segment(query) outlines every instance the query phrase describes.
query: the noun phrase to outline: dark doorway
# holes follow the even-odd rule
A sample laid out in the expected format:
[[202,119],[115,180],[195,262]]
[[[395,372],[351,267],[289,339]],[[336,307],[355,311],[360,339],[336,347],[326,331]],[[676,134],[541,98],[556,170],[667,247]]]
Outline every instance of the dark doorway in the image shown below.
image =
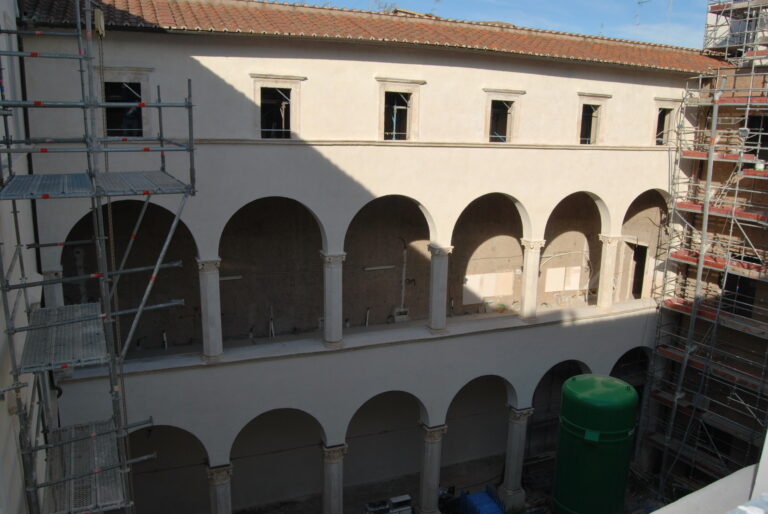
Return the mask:
[[747,317],[752,317],[757,281],[753,279],[733,274],[727,274],[723,288],[723,310],[730,312],[736,315]]
[[643,282],[644,278],[648,247],[639,245],[634,245],[633,255],[634,269],[632,288],[632,294],[634,298],[638,299],[642,297]]

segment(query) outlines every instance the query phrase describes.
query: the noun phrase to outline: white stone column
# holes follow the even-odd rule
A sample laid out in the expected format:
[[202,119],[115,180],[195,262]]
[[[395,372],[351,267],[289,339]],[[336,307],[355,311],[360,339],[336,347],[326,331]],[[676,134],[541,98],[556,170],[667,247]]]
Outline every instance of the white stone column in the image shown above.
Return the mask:
[[338,446],[323,447],[324,455],[324,481],[323,496],[322,500],[323,504],[323,514],[343,514],[343,460],[347,450],[347,444],[337,445]]
[[212,260],[204,261],[198,260],[199,277],[201,301],[201,319],[203,338],[203,354],[205,361],[214,362],[220,358],[223,353],[223,344],[220,295],[220,278],[219,274],[220,260]]
[[232,465],[219,466],[221,467],[208,468],[208,474],[211,509],[211,514],[232,514],[231,485]]
[[429,327],[434,330],[444,330],[446,327],[447,309],[448,287],[449,255],[452,251],[454,247],[441,247],[431,244],[428,247],[431,254],[430,289],[429,302]]
[[343,262],[346,256],[346,253],[336,254],[329,254],[321,252],[324,262],[324,339],[327,346],[334,347],[339,347],[343,337],[343,315],[342,311],[343,299]]
[[599,280],[597,306],[603,308],[609,308],[613,302],[616,273],[616,263],[618,243],[622,240],[622,236],[615,236],[599,235],[599,238],[602,243],[602,250]]
[[424,432],[424,443],[421,474],[420,479],[420,496],[419,500],[420,504],[419,514],[439,514],[438,506],[441,463],[442,441],[443,437],[447,430],[446,424],[434,427],[429,427],[423,426]]
[[526,442],[527,427],[528,421],[533,412],[533,408],[517,409],[510,407],[508,423],[507,448],[505,458],[505,472],[504,481],[499,489],[499,496],[507,509],[524,507],[525,502],[525,492],[522,487],[522,476]]
[[[60,282],[55,283],[43,286],[43,293],[46,307],[59,307],[64,306],[63,284]],[[43,280],[61,280],[63,275],[63,271],[61,267],[50,269],[42,271]]]
[[535,316],[538,304],[537,296],[540,267],[540,262],[541,250],[545,245],[545,240],[533,240],[521,239],[520,241],[523,248],[523,270],[521,300],[521,316],[526,318]]

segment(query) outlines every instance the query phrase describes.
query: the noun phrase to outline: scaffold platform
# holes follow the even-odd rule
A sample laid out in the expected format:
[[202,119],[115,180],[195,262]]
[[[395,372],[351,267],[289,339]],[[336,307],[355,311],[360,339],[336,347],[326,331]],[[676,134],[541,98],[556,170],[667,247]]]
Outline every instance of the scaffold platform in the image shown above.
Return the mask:
[[[100,305],[95,303],[87,303],[54,308],[45,308],[33,310],[30,316],[30,326],[41,326],[41,328],[28,331],[19,369],[24,373],[43,371],[96,364],[104,364],[109,360],[101,314]],[[87,318],[87,321],[75,321]]]
[[120,509],[126,505],[125,494],[121,477],[123,465],[119,457],[116,432],[113,421],[109,420],[65,427],[51,432],[50,437],[51,444],[56,445],[48,451],[48,475],[46,483],[39,486],[47,488],[43,512],[50,514],[102,512]]
[[48,199],[59,198],[91,198],[97,193],[108,197],[119,196],[182,194],[190,191],[190,186],[170,175],[160,171],[141,171],[139,172],[119,172],[99,173],[95,174],[95,187],[87,173],[16,175],[9,178],[0,192],[0,200]]

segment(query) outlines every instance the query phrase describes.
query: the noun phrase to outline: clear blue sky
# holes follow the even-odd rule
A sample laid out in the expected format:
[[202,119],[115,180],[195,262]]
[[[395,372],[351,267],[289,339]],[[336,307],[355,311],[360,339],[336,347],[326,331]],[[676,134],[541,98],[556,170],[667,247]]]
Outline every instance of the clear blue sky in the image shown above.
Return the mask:
[[321,1],[315,3],[348,8],[376,10],[378,6],[394,4],[400,8],[423,12],[430,12],[442,17],[481,21],[502,21],[521,26],[645,41],[700,48],[702,44],[707,0],[551,0],[547,1],[525,0],[335,0]]

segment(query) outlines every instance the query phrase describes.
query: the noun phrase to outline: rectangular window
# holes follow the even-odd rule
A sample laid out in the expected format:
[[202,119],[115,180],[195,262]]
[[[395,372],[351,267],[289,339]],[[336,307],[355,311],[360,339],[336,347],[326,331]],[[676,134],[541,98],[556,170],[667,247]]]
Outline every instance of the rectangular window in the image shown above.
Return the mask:
[[584,104],[582,106],[582,112],[580,134],[580,144],[596,144],[597,140],[597,134],[600,105]]
[[270,138],[287,139],[291,139],[291,115],[290,111],[291,105],[291,88],[261,87],[261,101],[260,105],[261,113],[261,137],[265,139]]
[[490,119],[489,142],[507,142],[509,137],[512,106],[513,102],[509,101],[495,100],[491,100],[491,106]]
[[672,111],[672,109],[666,108],[660,108],[658,112],[657,121],[655,141],[656,141],[656,145],[663,145],[667,144],[669,140],[670,122]]
[[[143,137],[142,108],[136,107],[106,107],[106,136],[132,137]],[[142,102],[141,91],[141,84],[137,82],[104,82],[104,93],[106,102],[137,103]]]
[[384,119],[384,140],[408,140],[408,122],[411,99],[411,94],[409,93],[387,91],[385,94]]

